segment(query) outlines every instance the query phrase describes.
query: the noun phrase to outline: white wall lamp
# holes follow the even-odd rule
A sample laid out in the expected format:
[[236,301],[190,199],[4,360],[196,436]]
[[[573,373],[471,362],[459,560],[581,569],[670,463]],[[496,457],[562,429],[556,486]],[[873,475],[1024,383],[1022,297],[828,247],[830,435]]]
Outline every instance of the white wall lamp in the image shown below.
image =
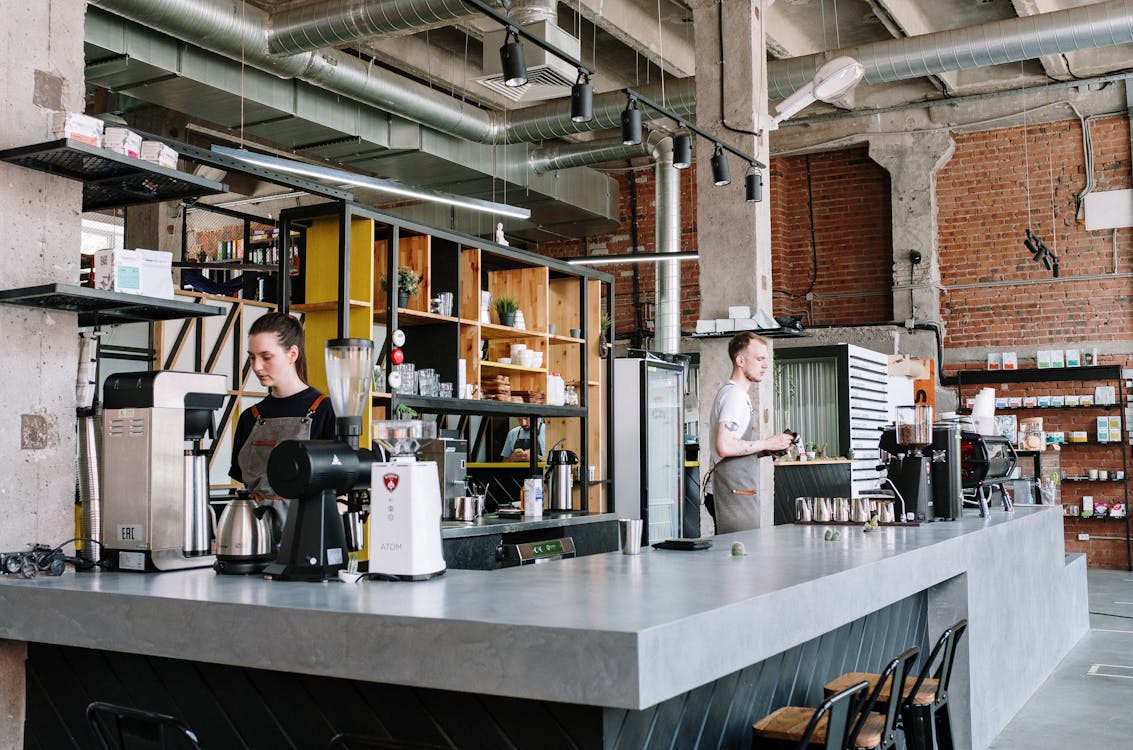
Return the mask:
[[816,101],[833,102],[850,91],[864,78],[865,68],[859,61],[847,56],[840,56],[829,61],[819,68],[812,81],[788,96],[775,106],[776,115],[765,120],[765,130],[776,130],[781,122],[791,117]]

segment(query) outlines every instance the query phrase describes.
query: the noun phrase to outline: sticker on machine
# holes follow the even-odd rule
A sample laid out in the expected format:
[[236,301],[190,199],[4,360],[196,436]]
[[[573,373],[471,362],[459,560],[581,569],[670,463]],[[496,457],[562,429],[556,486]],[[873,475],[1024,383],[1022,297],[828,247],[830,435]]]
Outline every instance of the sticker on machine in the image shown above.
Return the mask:
[[382,477],[383,484],[388,491],[392,492],[397,488],[399,481],[399,475],[395,473],[387,473]]
[[115,539],[117,542],[130,543],[139,543],[144,542],[145,538],[144,529],[144,525],[119,525],[117,528],[117,535]]

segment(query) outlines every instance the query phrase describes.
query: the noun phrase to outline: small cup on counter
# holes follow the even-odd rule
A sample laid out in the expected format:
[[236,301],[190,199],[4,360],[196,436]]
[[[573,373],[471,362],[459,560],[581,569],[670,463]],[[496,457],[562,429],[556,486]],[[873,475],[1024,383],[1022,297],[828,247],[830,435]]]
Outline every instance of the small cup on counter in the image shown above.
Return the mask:
[[643,525],[643,519],[619,519],[619,534],[621,550],[623,554],[630,555],[635,555],[640,553],[641,549],[641,540]]

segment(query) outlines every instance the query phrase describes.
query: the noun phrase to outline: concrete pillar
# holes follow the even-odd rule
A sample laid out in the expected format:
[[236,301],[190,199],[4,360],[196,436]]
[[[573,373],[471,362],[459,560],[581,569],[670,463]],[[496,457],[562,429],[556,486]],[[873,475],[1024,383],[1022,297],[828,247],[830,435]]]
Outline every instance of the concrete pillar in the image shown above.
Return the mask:
[[[935,178],[938,170],[948,162],[955,150],[955,143],[947,131],[894,135],[871,135],[869,143],[869,156],[889,172],[891,179],[893,258],[893,319],[899,322],[910,320],[941,324],[940,299],[940,267],[938,255],[937,209]],[[913,252],[919,254],[920,263],[912,263]]]
[[[78,344],[75,314],[0,305],[0,411],[0,436],[5,476],[0,488],[0,550],[20,550],[35,542],[57,544],[73,537],[73,504],[75,484],[75,382]],[[48,115],[53,110],[84,111],[83,56],[85,0],[49,0],[34,3],[0,0],[0,12],[6,20],[0,33],[0,105],[5,126],[0,131],[0,149],[48,141]],[[58,282],[78,283],[82,186],[77,182],[0,162],[0,203],[4,225],[0,237],[0,258],[4,258],[4,289]],[[0,640],[0,748],[23,748],[25,644]]]
[[[710,164],[712,145],[700,137],[696,141],[697,181],[697,241],[700,258],[701,318],[727,317],[728,305],[749,305],[770,315],[772,308],[770,225],[770,203],[765,192],[762,203],[745,202],[744,177],[748,165],[729,156],[732,184],[720,187],[714,186]],[[739,130],[754,131],[768,104],[758,93],[766,90],[762,37],[762,3],[758,0],[693,0],[696,67],[697,126],[767,163],[767,139],[728,130],[723,123]],[[727,379],[732,369],[727,357],[727,338],[703,340],[700,366],[702,459],[707,462],[710,412],[716,391]],[[770,377],[753,390],[752,397],[762,435],[771,434],[773,411],[772,386]],[[769,461],[762,461],[758,492],[762,525],[771,525],[773,518],[773,471]],[[719,14],[723,12],[723,54],[719,32]],[[720,81],[724,81],[722,102]]]

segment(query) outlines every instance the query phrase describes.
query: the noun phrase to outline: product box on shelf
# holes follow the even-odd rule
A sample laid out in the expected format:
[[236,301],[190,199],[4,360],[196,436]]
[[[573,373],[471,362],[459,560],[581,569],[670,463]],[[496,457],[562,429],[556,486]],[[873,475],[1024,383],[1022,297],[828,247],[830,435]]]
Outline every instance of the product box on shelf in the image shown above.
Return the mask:
[[142,160],[158,164],[160,166],[170,169],[177,169],[178,155],[177,151],[163,142],[152,140],[143,140],[141,145],[140,156]]
[[1005,370],[1014,370],[1018,369],[1018,365],[1017,352],[1012,351],[1002,353],[1002,368]]
[[94,285],[96,289],[133,294],[142,294],[142,272],[140,255],[136,250],[116,249],[104,249],[96,252],[94,258]]
[[728,311],[728,318],[735,319],[750,319],[752,316],[751,306],[729,306]]
[[103,133],[103,147],[114,152],[133,158],[139,158],[142,144],[142,136],[125,127],[106,127]]
[[69,112],[52,112],[49,119],[49,138],[54,139],[67,138],[101,148],[104,129],[104,122],[100,119],[79,113]]
[[172,282],[172,253],[168,252],[145,249],[137,249],[141,270],[141,294],[166,299],[174,299],[174,290]]
[[1002,369],[1002,354],[999,352],[989,352],[987,355],[987,370],[998,370]]
[[1067,367],[1078,367],[1081,365],[1079,349],[1067,349],[1065,352],[1065,362]]

